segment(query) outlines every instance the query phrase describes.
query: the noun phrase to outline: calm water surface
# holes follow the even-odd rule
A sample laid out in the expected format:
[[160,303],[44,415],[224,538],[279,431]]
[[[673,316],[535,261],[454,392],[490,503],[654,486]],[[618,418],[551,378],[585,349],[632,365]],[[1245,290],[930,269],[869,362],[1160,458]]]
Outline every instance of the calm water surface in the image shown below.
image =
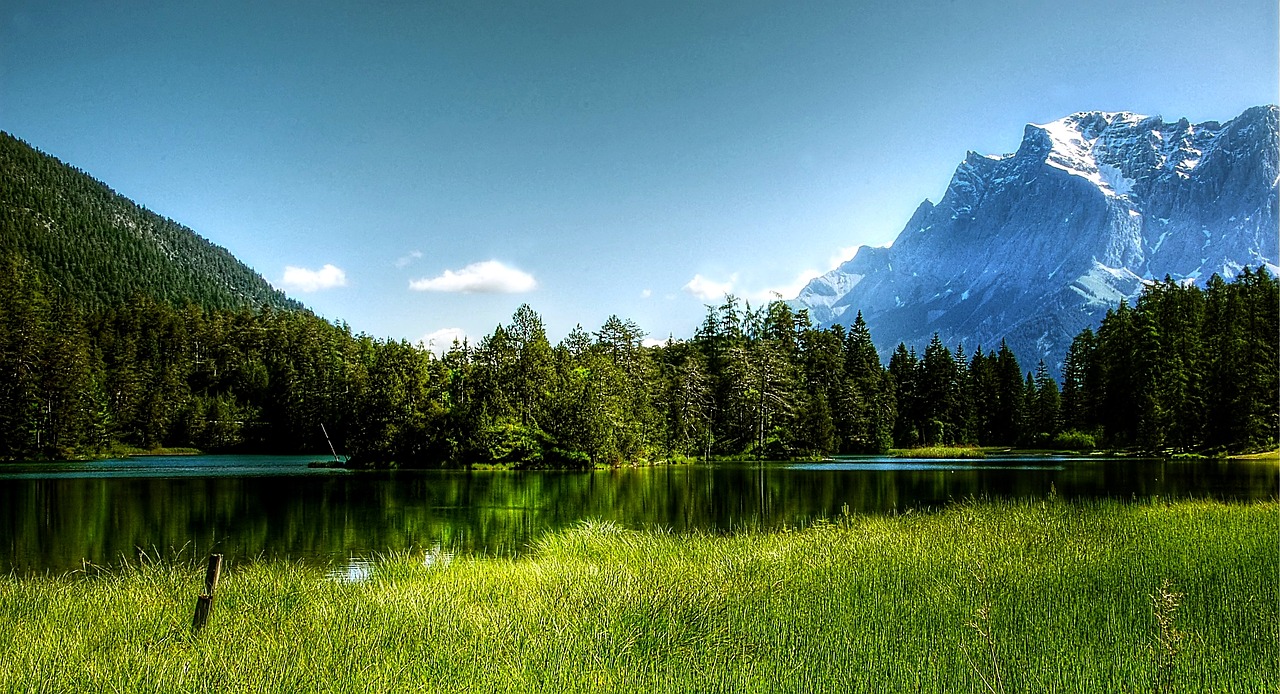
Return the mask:
[[220,550],[230,559],[285,558],[336,565],[354,565],[376,553],[414,548],[507,555],[523,552],[542,534],[590,519],[609,520],[626,527],[722,532],[740,529],[795,527],[850,511],[877,514],[938,507],[969,497],[1044,499],[1052,487],[1063,498],[1214,498],[1235,501],[1275,498],[1280,487],[1280,467],[1275,462],[1064,459],[1037,457],[938,462],[877,458],[850,458],[818,463],[777,462],[680,466],[593,472],[415,471],[364,473],[307,468],[315,456],[198,456],[139,458],[85,462],[0,464],[0,571],[67,571],[88,563],[111,565],[144,549],[150,554],[197,556]]

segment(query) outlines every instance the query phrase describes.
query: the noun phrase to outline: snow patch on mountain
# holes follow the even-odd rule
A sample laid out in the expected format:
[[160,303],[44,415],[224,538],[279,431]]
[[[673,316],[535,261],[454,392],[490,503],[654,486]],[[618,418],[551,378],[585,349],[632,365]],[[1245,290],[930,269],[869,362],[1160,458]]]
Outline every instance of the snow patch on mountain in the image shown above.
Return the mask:
[[[1102,180],[1102,184],[1106,189],[1118,196],[1128,195],[1133,189],[1135,181],[1124,176],[1123,172],[1118,167],[1108,164],[1103,164],[1098,166],[1098,170]],[[1137,211],[1131,211],[1133,214]]]
[[967,352],[1007,340],[1027,366],[1042,357],[1052,365],[1060,362],[1072,337],[1122,300],[1134,300],[1145,283],[1164,278],[1202,282],[1215,273],[1231,278],[1246,266],[1263,266],[1275,274],[1280,253],[1277,106],[1254,107],[1226,123],[1175,121],[1128,112],[1083,111],[1046,124],[1028,124],[1016,153],[999,155],[967,153],[937,205],[925,199],[889,248],[861,247],[849,261],[808,283],[793,302],[821,324],[848,323],[861,310],[883,354],[902,342],[922,348],[936,330],[948,344],[964,343]]

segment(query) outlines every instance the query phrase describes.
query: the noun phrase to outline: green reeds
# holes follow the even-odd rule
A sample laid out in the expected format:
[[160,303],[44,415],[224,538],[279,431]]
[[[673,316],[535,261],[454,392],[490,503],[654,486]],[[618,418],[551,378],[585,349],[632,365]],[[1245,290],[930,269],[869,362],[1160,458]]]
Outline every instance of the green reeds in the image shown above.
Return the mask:
[[969,446],[929,446],[905,449],[893,449],[890,454],[896,458],[925,459],[982,459],[986,457],[985,451],[980,448]]
[[1276,580],[1280,570],[1280,504],[1138,503],[963,503],[934,514],[843,518],[799,531],[712,536],[628,531],[603,522],[548,536],[521,559],[499,559],[410,552],[383,557],[345,581],[322,569],[281,561],[226,566],[209,624],[198,637],[190,633],[191,612],[205,572],[202,559],[148,563],[58,577],[0,577],[0,691],[367,692],[381,691],[644,692],[726,691],[957,692],[1263,692],[1280,687],[1280,620]]

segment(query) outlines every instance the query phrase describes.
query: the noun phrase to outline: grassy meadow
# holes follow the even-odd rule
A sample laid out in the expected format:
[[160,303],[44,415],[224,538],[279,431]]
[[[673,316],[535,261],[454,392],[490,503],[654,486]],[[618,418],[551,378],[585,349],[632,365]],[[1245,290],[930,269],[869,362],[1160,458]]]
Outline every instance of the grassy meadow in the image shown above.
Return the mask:
[[190,634],[191,614],[203,580],[203,558],[151,562],[61,576],[0,578],[0,691],[45,692],[689,692],[1275,692],[1280,686],[1280,504],[1050,502],[983,502],[959,504],[933,514],[843,518],[797,531],[711,536],[626,531],[608,524],[589,524],[548,537],[521,558],[454,557],[418,552],[381,558],[360,582],[336,580],[325,569],[284,562],[229,563],[224,570],[210,624],[197,638]]

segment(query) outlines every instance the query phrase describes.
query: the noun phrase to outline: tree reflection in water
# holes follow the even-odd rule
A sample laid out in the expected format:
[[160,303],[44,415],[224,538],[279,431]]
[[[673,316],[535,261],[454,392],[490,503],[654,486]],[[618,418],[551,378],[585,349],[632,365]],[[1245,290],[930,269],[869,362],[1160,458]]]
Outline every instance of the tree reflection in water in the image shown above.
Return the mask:
[[589,519],[609,520],[626,527],[720,532],[802,526],[843,512],[881,514],[940,507],[955,500],[974,498],[1045,498],[1052,487],[1060,497],[1267,499],[1275,496],[1280,472],[1275,463],[1246,461],[1054,460],[1040,458],[969,464],[923,464],[883,459],[857,459],[816,464],[764,463],[681,466],[577,472],[436,471],[380,473],[349,473],[288,468],[293,474],[271,474],[267,463],[244,475],[233,466],[207,466],[194,461],[172,476],[139,477],[118,466],[100,474],[59,472],[12,474],[13,467],[0,470],[0,570],[63,572],[89,563],[111,565],[136,556],[140,547],[153,557],[181,552],[192,558],[216,549],[235,561],[282,557],[347,567],[375,553],[430,548],[438,559],[460,551],[512,556],[526,551],[541,534]]

